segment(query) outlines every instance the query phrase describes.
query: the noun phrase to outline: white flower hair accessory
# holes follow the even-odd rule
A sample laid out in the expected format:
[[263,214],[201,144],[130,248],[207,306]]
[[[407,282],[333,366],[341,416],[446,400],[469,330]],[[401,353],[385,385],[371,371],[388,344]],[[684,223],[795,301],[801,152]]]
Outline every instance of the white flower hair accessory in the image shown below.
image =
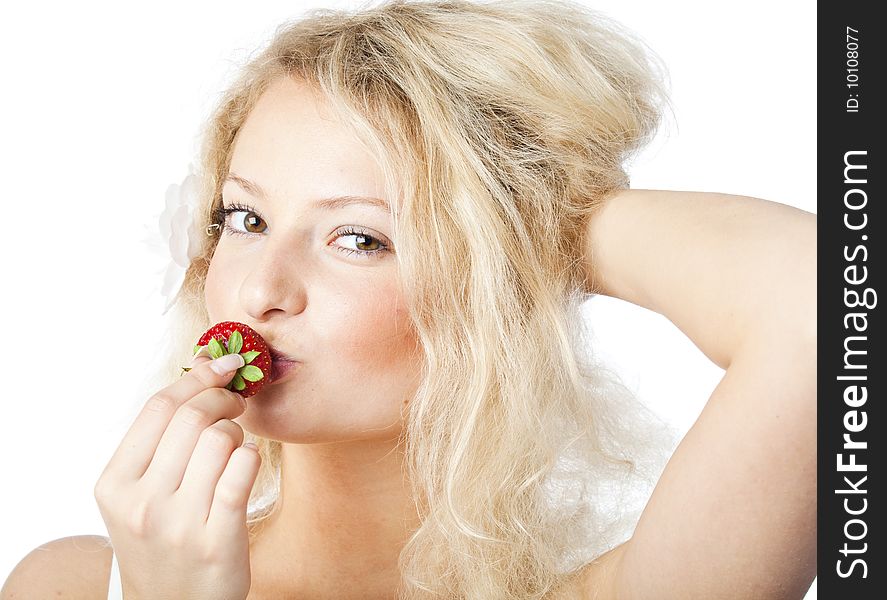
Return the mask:
[[193,165],[189,165],[189,173],[180,184],[172,184],[167,188],[165,209],[159,219],[160,236],[167,246],[172,260],[167,266],[160,294],[166,298],[164,316],[174,303],[184,282],[186,272],[193,259],[201,253],[207,237],[206,227],[198,219],[199,191],[199,179],[194,170]]

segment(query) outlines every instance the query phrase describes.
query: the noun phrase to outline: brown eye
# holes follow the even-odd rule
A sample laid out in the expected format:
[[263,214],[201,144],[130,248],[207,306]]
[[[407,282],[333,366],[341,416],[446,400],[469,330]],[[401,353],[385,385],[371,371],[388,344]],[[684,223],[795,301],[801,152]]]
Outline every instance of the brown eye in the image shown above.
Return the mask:
[[267,224],[252,207],[236,204],[228,207],[222,207],[214,211],[215,222],[221,225],[225,233],[233,235],[252,235],[265,233],[268,229]]
[[394,253],[388,242],[366,232],[361,231],[349,226],[337,232],[337,239],[339,242],[334,245],[337,250],[349,255],[353,255],[368,258],[381,258],[387,253]]
[[372,251],[377,250],[381,247],[381,243],[376,239],[371,236],[363,234],[355,234],[355,243],[358,249],[366,251]]
[[267,227],[262,218],[252,212],[247,212],[243,218],[243,229],[250,233],[263,233]]

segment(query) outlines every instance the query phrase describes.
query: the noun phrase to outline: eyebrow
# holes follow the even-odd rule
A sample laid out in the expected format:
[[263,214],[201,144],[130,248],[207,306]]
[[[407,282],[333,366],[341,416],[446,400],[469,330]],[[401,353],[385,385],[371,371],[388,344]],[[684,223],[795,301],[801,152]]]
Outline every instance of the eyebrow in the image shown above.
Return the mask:
[[[349,195],[339,195],[330,197],[322,198],[312,202],[312,207],[328,210],[333,210],[343,208],[351,205],[362,204],[376,207],[390,213],[390,208],[388,204],[385,200],[373,197]],[[254,182],[239,176],[233,173],[229,173],[226,177],[224,183],[230,181],[236,183],[246,192],[255,197],[262,198],[266,198],[266,195],[262,188]]]

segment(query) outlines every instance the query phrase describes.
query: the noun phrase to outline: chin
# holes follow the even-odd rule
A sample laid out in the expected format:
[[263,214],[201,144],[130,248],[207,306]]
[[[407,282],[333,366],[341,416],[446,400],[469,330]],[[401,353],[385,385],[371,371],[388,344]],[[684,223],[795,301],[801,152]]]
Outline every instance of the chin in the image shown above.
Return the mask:
[[402,431],[401,423],[388,427],[376,424],[359,425],[352,422],[344,422],[341,415],[325,415],[337,421],[313,422],[308,414],[305,418],[298,418],[298,412],[291,407],[283,411],[269,411],[267,406],[263,407],[252,406],[240,417],[236,420],[241,427],[253,435],[288,444],[339,444],[377,442],[396,442]]

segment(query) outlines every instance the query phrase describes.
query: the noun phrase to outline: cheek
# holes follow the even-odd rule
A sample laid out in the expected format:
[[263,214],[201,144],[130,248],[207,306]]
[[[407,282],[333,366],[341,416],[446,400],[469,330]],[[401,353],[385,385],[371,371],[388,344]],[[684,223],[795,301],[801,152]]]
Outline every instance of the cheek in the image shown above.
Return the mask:
[[372,374],[378,377],[380,371],[390,371],[393,377],[401,378],[404,369],[410,369],[416,358],[416,336],[410,325],[409,316],[405,307],[393,287],[389,290],[361,303],[349,303],[342,314],[349,316],[341,321],[343,327],[339,328],[336,352],[350,362],[358,366],[358,371],[365,371],[368,376]]
[[217,252],[210,263],[207,273],[204,288],[204,300],[206,309],[211,320],[214,322],[218,320],[215,315],[221,314],[224,310],[223,303],[226,297],[224,293],[225,287],[225,278],[221,276],[224,271],[223,261]]

